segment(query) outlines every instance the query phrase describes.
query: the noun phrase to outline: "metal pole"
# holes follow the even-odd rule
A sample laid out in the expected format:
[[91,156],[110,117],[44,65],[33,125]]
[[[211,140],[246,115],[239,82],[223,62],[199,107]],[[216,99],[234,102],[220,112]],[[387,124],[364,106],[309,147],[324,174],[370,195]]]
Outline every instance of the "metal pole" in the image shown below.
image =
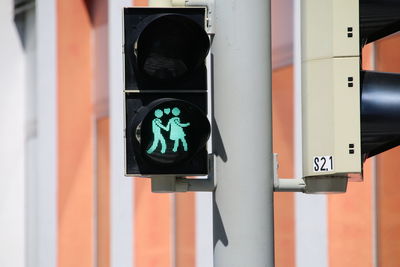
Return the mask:
[[215,8],[216,15],[215,28],[216,33],[213,45],[214,67],[214,112],[216,123],[213,139],[218,157],[216,168],[218,183],[214,195],[214,261],[216,267],[241,267],[245,266],[258,267],[274,267],[273,177],[271,86],[271,59],[270,0],[249,0],[245,1],[227,0],[217,0]]

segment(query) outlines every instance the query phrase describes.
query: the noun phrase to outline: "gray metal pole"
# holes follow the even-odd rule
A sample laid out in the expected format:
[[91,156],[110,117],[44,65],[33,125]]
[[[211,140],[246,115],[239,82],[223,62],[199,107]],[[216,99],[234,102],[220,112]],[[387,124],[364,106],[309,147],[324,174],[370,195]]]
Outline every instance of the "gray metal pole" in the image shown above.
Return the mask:
[[270,0],[216,0],[215,40],[213,44],[214,66],[214,113],[218,130],[214,132],[214,147],[219,155],[216,166],[217,188],[214,194],[214,261],[216,267],[241,267],[245,266],[258,267],[274,267],[273,189],[272,119],[271,102],[271,61]]

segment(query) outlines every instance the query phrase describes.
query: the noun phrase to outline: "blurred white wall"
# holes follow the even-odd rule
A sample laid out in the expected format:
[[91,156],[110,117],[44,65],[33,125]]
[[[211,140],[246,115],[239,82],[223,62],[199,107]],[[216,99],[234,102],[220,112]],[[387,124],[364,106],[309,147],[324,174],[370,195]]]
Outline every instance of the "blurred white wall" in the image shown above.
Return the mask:
[[57,17],[56,0],[35,0],[35,8],[27,10],[26,53],[26,59],[27,81],[26,85],[27,111],[27,138],[26,148],[28,152],[27,157],[27,204],[26,208],[27,220],[27,267],[55,267],[57,263],[57,148],[57,54],[56,46],[57,38],[56,32],[57,26]]
[[133,243],[135,239],[134,227],[134,207],[133,203],[134,197],[134,186],[133,179],[127,179],[123,177],[124,169],[124,159],[123,128],[123,95],[119,89],[123,88],[123,74],[121,66],[123,66],[122,58],[122,12],[122,8],[132,6],[132,0],[108,0],[108,45],[109,79],[108,83],[109,95],[110,137],[110,198],[111,234],[110,238],[111,262],[111,267],[130,267],[134,266],[135,259]]
[[13,19],[13,0],[2,0],[0,3],[0,36],[2,36],[0,55],[0,266],[24,267],[25,263],[25,208],[25,150],[24,146],[25,136],[25,74],[24,51],[17,32]]

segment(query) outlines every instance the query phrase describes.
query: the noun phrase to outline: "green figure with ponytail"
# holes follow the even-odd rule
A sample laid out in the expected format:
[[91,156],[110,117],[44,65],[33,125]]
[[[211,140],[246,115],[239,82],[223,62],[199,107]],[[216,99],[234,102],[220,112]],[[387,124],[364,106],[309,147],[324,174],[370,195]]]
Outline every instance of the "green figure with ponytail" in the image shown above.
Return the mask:
[[175,117],[171,118],[167,124],[167,128],[170,132],[170,139],[174,141],[174,146],[172,150],[173,152],[177,152],[180,140],[182,143],[183,149],[184,151],[188,151],[188,145],[185,138],[186,135],[183,129],[185,127],[191,126],[190,125],[190,123],[182,123],[180,122],[180,118],[178,117],[180,114],[180,109],[176,107],[172,109],[172,113]]

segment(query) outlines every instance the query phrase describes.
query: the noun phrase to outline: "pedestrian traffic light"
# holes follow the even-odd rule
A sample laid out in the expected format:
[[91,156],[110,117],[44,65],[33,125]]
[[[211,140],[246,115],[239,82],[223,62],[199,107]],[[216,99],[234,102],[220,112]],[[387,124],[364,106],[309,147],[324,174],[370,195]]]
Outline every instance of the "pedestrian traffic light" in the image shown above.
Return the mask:
[[375,41],[400,30],[400,2],[393,0],[303,0],[302,5],[302,103],[303,115],[303,175],[309,192],[345,192],[348,178],[362,178],[362,164],[367,158],[383,152],[400,144],[400,75],[360,70],[362,60],[361,49],[365,44]]
[[201,7],[189,8],[173,8],[136,7],[124,9],[124,32],[125,86],[124,90],[125,102],[125,134],[126,176],[183,176],[204,175],[208,174],[208,159],[207,142],[210,135],[210,124],[207,116],[209,108],[208,100],[210,93],[206,60],[210,47],[210,40],[206,30],[206,9]]

